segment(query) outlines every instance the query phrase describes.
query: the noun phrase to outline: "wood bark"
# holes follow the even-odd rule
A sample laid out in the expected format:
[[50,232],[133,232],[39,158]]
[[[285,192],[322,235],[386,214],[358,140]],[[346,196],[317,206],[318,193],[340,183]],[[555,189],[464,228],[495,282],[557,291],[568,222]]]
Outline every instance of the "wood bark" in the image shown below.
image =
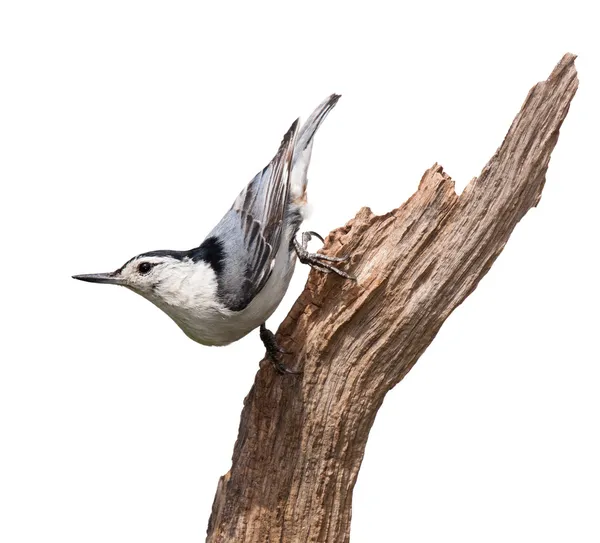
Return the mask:
[[573,55],[566,54],[546,81],[533,86],[500,147],[477,178],[472,180],[459,197],[452,180],[437,163],[425,172],[415,194],[399,208],[379,217],[365,207],[343,227],[328,234],[323,251],[330,255],[353,255],[348,267],[357,277],[356,283],[312,270],[305,288],[277,333],[278,343],[291,354],[284,357],[285,364],[304,373],[297,376],[279,376],[264,359],[245,402],[230,471],[220,479],[209,523],[207,542],[325,542],[340,543],[349,541],[352,495],[371,426],[387,392],[407,374],[438,332],[446,318],[471,293],[499,255],[520,218],[540,200],[549,160],[578,84]]

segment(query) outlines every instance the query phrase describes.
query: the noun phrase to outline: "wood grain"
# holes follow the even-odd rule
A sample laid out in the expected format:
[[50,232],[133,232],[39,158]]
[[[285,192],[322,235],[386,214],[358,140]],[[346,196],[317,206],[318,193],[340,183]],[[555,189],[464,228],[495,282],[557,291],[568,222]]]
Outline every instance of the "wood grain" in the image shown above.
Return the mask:
[[473,291],[499,255],[520,218],[540,200],[551,152],[578,85],[573,55],[566,54],[548,78],[531,89],[502,144],[480,174],[457,196],[452,179],[436,164],[425,172],[413,197],[398,208],[379,217],[365,207],[343,227],[329,234],[323,251],[331,255],[353,254],[349,267],[359,280],[354,283],[312,271],[304,290],[277,333],[280,345],[295,354],[284,357],[286,365],[303,371],[302,376],[277,376],[268,362],[263,362],[245,402],[230,471],[219,482],[208,529],[207,542],[323,542],[340,543],[349,541],[352,495],[371,426],[387,392],[407,374],[438,332],[446,318]]

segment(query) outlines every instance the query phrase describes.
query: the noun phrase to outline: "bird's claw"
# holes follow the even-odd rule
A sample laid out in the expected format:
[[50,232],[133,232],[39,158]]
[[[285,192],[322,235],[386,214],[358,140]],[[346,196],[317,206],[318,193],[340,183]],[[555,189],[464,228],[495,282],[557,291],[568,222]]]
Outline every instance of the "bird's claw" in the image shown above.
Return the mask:
[[332,262],[337,263],[347,262],[351,257],[347,255],[341,257],[335,257],[316,253],[312,253],[307,250],[308,243],[314,236],[324,242],[324,238],[314,231],[307,231],[302,234],[302,244],[294,238],[294,247],[301,263],[307,264],[316,269],[325,273],[333,272],[340,276],[350,280],[356,281],[356,278],[344,271],[331,264]]
[[320,240],[323,244],[325,240],[324,239],[321,235],[314,231],[307,231],[303,233],[303,241],[305,236],[307,237],[307,242],[310,241],[311,237],[313,236]]
[[291,353],[281,348],[277,343],[274,335],[271,331],[267,329],[264,323],[260,327],[260,336],[267,352],[268,357],[273,367],[278,374],[283,375],[299,375],[301,372],[290,369],[280,360],[280,354],[291,354]]

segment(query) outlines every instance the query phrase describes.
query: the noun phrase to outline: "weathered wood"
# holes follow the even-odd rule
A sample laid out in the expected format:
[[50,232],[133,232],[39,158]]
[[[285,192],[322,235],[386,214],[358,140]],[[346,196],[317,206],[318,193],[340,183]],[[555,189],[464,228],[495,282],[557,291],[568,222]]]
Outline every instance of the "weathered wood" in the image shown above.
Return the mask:
[[503,142],[477,179],[473,179],[459,197],[455,192],[453,180],[437,164],[425,172],[416,193],[398,209],[378,217],[365,207],[347,225],[329,234],[323,251],[332,255],[352,254],[350,269],[357,275],[358,283],[312,271],[304,291],[279,329],[278,338],[280,345],[295,354],[284,357],[286,365],[303,370],[302,376],[278,376],[264,360],[244,405],[231,469],[219,482],[208,530],[208,542],[345,542],[349,540],[352,494],[371,426],[386,393],[404,377],[436,335],[446,318],[475,288],[500,253],[517,223],[540,199],[550,155],[578,84],[573,54],[564,57],[547,80],[532,88]]

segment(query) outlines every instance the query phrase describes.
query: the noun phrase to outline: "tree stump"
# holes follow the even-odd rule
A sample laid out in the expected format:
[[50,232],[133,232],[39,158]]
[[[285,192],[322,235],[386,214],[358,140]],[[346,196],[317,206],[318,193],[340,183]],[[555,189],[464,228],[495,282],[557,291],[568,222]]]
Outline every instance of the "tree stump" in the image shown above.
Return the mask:
[[285,365],[302,371],[302,375],[280,377],[264,359],[244,404],[231,470],[220,479],[209,523],[207,541],[211,543],[318,542],[340,543],[349,541],[352,495],[371,426],[387,392],[407,374],[438,332],[446,318],[473,291],[499,255],[520,218],[540,200],[549,160],[578,84],[574,55],[566,54],[546,81],[533,86],[501,145],[481,173],[457,196],[452,179],[437,164],[426,171],[416,192],[400,208],[378,217],[365,207],[343,227],[329,233],[323,251],[330,255],[353,255],[348,268],[357,276],[357,283],[312,271],[304,290],[277,333],[278,344],[293,354],[284,356]]

